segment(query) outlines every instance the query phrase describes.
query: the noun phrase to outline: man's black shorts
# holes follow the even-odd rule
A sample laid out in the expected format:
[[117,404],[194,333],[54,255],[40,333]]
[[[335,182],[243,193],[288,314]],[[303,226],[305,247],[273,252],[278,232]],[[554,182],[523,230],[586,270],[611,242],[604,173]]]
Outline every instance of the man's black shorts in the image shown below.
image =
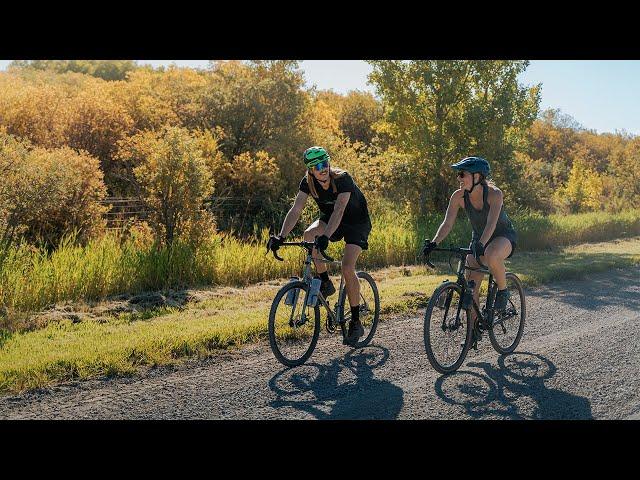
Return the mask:
[[[346,244],[354,244],[360,246],[364,250],[368,250],[368,237],[372,227],[370,222],[362,224],[340,224],[336,230],[329,239],[330,241],[335,242],[345,239],[344,240]],[[321,218],[319,219],[325,223],[327,223],[328,219]]]

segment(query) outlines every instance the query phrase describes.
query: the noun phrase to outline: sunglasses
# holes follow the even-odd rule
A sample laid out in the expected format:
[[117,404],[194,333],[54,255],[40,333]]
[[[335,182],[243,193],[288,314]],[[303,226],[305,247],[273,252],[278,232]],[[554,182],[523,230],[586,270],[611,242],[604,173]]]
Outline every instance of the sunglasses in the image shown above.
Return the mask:
[[466,172],[462,170],[461,170],[457,172],[457,176],[458,178],[462,178],[464,177]]
[[315,169],[317,171],[321,171],[329,167],[329,163],[327,160],[323,160],[314,166],[310,167],[310,171],[311,170]]

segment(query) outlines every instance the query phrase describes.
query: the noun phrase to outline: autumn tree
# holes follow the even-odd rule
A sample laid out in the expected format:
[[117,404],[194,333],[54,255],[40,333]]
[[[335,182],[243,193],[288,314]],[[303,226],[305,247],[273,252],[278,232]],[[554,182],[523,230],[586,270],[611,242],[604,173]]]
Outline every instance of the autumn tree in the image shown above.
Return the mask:
[[[119,83],[114,93],[116,97],[134,121],[134,127],[137,131],[158,129],[166,125],[181,126],[193,129],[204,126],[202,114],[203,107],[202,98],[207,82],[204,74],[193,69],[171,66],[164,70],[139,69],[128,74],[127,81]],[[216,125],[206,125],[212,128]]]
[[150,212],[150,222],[157,239],[171,246],[176,238],[183,235],[192,238],[196,237],[203,231],[209,230],[214,221],[203,207],[206,200],[212,193],[214,184],[208,161],[205,157],[201,145],[200,139],[190,133],[186,128],[168,126],[158,131],[146,131],[135,135],[120,144],[119,158],[131,158],[135,166],[133,170],[138,194]]
[[255,61],[246,63],[233,61],[213,63],[207,74],[207,86],[202,98],[201,127],[212,129],[218,126],[224,130],[226,136],[219,146],[228,159],[246,152],[254,154],[259,151],[265,151],[275,160],[287,184],[291,187],[295,184],[297,175],[292,174],[291,165],[298,161],[303,150],[308,147],[311,140],[303,128],[303,113],[308,102],[308,95],[303,91],[304,79],[297,61]]
[[79,153],[67,147],[48,149],[32,146],[26,141],[20,141],[0,131],[0,215],[3,226],[3,244],[7,246],[20,238],[52,248],[56,246],[64,235],[74,233],[78,241],[85,241],[101,232],[104,227],[102,215],[107,209],[101,203],[107,193],[98,159],[83,153]]
[[339,116],[339,127],[346,136],[352,143],[359,142],[366,145],[371,144],[376,134],[374,126],[382,117],[382,106],[371,93],[355,90],[348,93],[344,98]]
[[456,181],[448,166],[464,156],[475,155],[486,157],[491,163],[494,173],[509,187],[512,182],[509,172],[515,169],[511,162],[514,157],[514,151],[523,144],[523,136],[537,115],[539,102],[539,87],[524,87],[518,83],[517,77],[529,64],[525,61],[369,61],[374,68],[369,77],[384,105],[385,115],[381,130],[389,133],[402,151],[412,155],[416,162],[414,181],[421,185],[422,194],[419,202],[421,210],[433,207],[438,211],[446,208],[451,191],[455,188]]

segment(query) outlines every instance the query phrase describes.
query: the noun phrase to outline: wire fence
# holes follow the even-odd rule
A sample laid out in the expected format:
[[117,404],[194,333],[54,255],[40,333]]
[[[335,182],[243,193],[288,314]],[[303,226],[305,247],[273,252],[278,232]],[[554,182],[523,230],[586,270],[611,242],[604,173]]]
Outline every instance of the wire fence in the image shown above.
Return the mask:
[[[252,234],[256,220],[261,224],[270,224],[275,221],[279,221],[283,207],[277,202],[273,202],[260,198],[252,197],[214,196],[205,201],[202,208],[211,212],[215,217],[219,227],[224,230],[233,230],[238,236]],[[101,201],[102,205],[110,207],[103,217],[106,221],[108,230],[121,230],[131,223],[136,220],[148,220],[150,210],[141,199],[134,197],[108,197]]]

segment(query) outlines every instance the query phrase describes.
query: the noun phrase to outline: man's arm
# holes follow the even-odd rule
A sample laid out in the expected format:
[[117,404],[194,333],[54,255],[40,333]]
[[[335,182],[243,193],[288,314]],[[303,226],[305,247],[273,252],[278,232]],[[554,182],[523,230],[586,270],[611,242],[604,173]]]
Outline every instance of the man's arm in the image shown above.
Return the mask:
[[334,207],[333,212],[330,218],[326,229],[324,235],[330,237],[337,229],[342,219],[345,210],[347,205],[350,198],[351,192],[344,192],[338,194]]
[[296,225],[300,217],[306,203],[308,196],[305,192],[299,191],[297,195],[293,205],[287,214],[284,220],[279,236],[283,238],[287,236]]

